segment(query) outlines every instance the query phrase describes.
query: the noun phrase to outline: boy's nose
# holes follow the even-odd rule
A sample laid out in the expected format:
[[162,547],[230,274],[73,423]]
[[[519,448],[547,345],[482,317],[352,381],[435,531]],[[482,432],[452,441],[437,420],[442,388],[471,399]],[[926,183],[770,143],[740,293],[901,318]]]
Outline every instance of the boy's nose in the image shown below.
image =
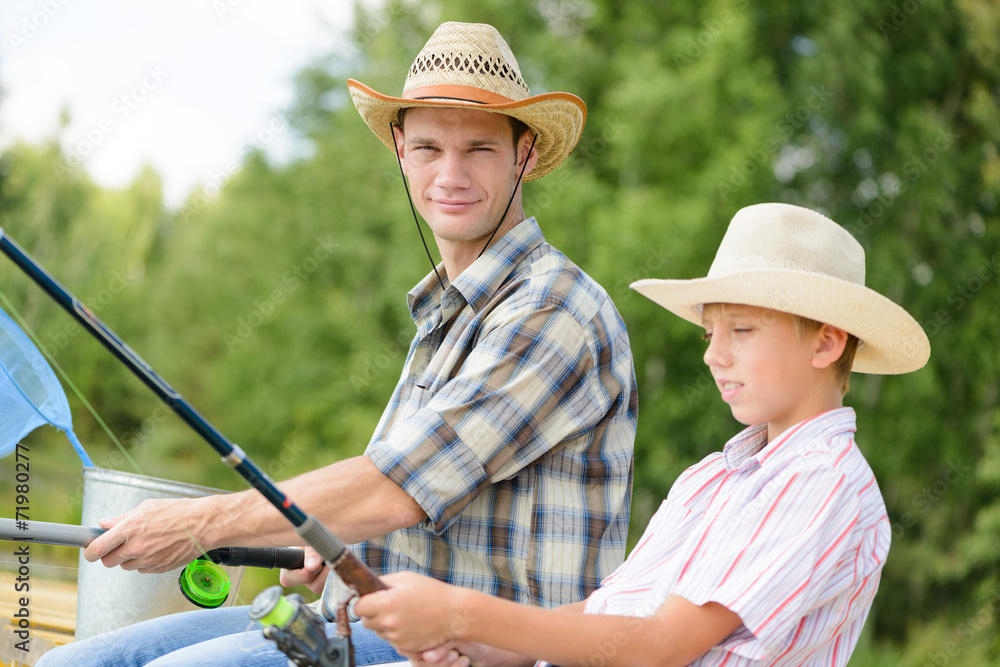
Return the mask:
[[728,353],[723,343],[721,334],[716,334],[711,337],[707,348],[703,356],[703,360],[707,367],[723,367],[728,365],[731,361],[731,357]]

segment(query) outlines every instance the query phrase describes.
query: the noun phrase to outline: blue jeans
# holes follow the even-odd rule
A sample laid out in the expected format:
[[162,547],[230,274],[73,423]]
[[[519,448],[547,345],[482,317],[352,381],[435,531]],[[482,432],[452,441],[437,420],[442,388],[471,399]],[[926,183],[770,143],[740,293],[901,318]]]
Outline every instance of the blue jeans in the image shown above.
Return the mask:
[[[261,624],[250,620],[248,605],[178,613],[138,623],[87,639],[63,645],[48,652],[36,663],[36,667],[169,667],[285,667],[290,663],[271,641],[264,639]],[[397,662],[404,659],[386,642],[357,622],[351,626],[357,666]],[[326,623],[327,636],[335,634],[336,624]]]

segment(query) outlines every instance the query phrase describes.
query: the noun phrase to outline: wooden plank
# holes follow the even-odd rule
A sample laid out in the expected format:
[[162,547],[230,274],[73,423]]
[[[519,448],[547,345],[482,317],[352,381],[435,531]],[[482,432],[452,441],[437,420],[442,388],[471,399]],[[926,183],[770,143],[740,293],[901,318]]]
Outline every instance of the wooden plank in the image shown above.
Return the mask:
[[[17,591],[14,586],[18,583],[15,575],[9,572],[0,572],[0,667],[27,667],[35,664],[38,658],[51,648],[73,641],[74,637],[77,606],[77,583],[43,579],[33,575],[29,580],[29,591]],[[15,634],[20,628],[14,615],[22,609],[20,602],[21,597],[28,597],[29,629],[28,652],[17,647],[23,638]]]

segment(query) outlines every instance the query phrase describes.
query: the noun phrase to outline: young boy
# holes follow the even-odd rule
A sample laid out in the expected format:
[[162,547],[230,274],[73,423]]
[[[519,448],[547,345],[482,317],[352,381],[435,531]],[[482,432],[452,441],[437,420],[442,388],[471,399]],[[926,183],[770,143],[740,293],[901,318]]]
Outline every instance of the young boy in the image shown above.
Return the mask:
[[391,589],[361,598],[355,608],[366,624],[411,657],[435,663],[530,665],[536,660],[562,665],[846,665],[869,611],[889,548],[890,525],[875,477],[854,441],[855,413],[841,404],[850,371],[893,375],[920,369],[929,357],[929,341],[918,323],[899,306],[864,286],[864,251],[837,223],[813,211],[785,204],[761,204],[740,210],[733,219],[706,278],[694,280],[641,280],[631,287],[668,310],[705,328],[705,361],[735,418],[749,427],[680,476],[627,560],[586,601],[554,610],[530,608],[406,573],[385,577]]

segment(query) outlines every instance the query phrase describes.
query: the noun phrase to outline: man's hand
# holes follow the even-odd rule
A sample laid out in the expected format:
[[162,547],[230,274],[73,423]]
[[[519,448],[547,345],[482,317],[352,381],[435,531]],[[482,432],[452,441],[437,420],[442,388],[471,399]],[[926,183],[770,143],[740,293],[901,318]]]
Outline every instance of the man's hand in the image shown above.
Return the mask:
[[100,520],[98,525],[109,530],[89,544],[83,551],[85,559],[90,562],[101,560],[106,567],[120,566],[125,570],[132,570],[144,573],[163,573],[190,562],[214,546],[199,543],[205,538],[203,524],[195,501],[191,499],[150,499],[142,502],[138,507],[116,518]]
[[305,550],[304,567],[297,570],[291,570],[281,569],[279,577],[280,584],[285,587],[291,587],[301,585],[307,586],[314,593],[322,593],[329,570],[329,566],[324,563],[318,553],[311,547],[306,546]]

